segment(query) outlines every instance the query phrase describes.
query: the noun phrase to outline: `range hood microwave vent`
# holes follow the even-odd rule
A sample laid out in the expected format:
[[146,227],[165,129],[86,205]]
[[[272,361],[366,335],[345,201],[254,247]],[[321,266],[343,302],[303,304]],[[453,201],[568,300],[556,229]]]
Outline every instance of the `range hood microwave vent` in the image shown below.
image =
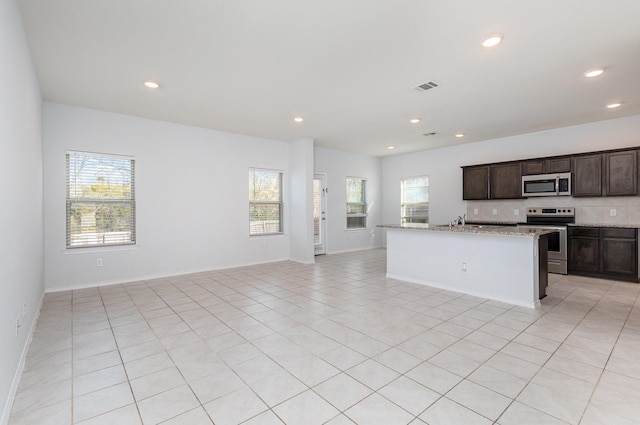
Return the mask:
[[415,87],[415,90],[420,91],[426,91],[435,88],[439,86],[438,84],[432,81],[431,81],[424,83]]

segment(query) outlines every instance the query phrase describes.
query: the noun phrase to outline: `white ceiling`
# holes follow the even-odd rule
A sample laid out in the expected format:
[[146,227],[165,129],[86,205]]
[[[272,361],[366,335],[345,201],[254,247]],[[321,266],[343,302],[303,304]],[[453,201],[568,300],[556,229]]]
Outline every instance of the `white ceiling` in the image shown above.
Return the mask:
[[[640,0],[113,0],[19,0],[45,100],[237,133],[289,141],[302,137],[313,137],[317,146],[379,156],[502,137],[640,113]],[[503,43],[491,50],[480,47],[483,36],[497,32],[505,35]],[[581,76],[588,68],[607,67],[605,75],[589,80]],[[432,80],[441,86],[419,93],[414,87]],[[611,101],[624,101],[623,107],[610,111],[603,106]],[[160,88],[153,91],[142,86],[147,79],[159,82]],[[294,116],[305,117],[302,124],[293,123]],[[467,134],[462,140],[453,136],[459,131]],[[423,118],[419,124],[408,123],[414,117]],[[438,132],[426,138],[423,133]]]

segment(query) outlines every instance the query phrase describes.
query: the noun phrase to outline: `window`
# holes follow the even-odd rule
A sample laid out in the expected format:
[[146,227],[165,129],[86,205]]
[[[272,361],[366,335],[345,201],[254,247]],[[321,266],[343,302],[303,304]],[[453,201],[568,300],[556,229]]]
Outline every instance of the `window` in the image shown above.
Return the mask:
[[263,235],[283,233],[283,227],[282,218],[283,212],[282,189],[282,172],[270,170],[250,169],[249,174],[249,205],[250,215],[250,235]]
[[67,152],[66,157],[66,248],[91,247],[111,245],[136,244],[135,226],[135,192],[134,187],[135,161],[130,157],[78,152]]
[[353,229],[366,228],[367,207],[366,204],[366,180],[361,178],[349,177],[346,180],[346,199],[347,221],[347,229]]
[[429,208],[428,201],[429,197],[428,190],[428,176],[419,176],[421,177],[406,178],[401,180],[401,214],[402,224],[417,223],[428,223],[428,218]]

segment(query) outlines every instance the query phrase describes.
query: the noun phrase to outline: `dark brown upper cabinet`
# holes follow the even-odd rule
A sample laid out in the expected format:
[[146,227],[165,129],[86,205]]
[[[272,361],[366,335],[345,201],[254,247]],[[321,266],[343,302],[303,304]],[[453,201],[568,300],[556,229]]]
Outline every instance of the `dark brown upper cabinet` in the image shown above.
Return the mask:
[[573,197],[602,196],[602,154],[595,154],[593,155],[582,155],[574,157]]
[[628,196],[640,196],[640,147],[630,148],[563,156],[529,159],[525,160],[468,166],[463,167],[463,200],[512,199],[522,198],[522,176],[539,174],[572,173],[572,197]]
[[515,163],[496,164],[489,167],[490,187],[489,195],[490,199],[514,199],[522,197],[522,182],[521,165],[519,161]]
[[556,158],[528,160],[522,162],[522,175],[547,174],[569,172],[571,171],[571,157],[558,157]]
[[617,196],[638,195],[638,154],[637,150],[630,150],[604,154],[604,195],[609,196]]
[[484,200],[489,199],[489,166],[472,166],[472,167],[463,167],[463,200]]

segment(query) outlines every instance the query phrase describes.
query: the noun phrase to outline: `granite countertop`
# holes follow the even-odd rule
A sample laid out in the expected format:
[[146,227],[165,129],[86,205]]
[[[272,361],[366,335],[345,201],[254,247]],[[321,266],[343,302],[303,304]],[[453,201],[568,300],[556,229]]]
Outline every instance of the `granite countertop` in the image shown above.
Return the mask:
[[614,228],[631,228],[636,229],[640,228],[640,225],[636,224],[628,224],[606,223],[571,223],[567,226],[574,227],[579,227]]
[[[607,223],[567,223],[566,226],[577,227],[590,227],[613,228],[633,228],[640,229],[640,224],[629,224]],[[484,222],[482,221],[475,221],[473,222],[467,222],[466,224],[498,226],[536,225],[525,222],[493,221]]]
[[436,232],[453,233],[480,234],[488,235],[511,236],[534,238],[544,234],[552,233],[552,230],[536,229],[521,229],[511,226],[469,224],[456,226],[419,224],[389,224],[387,225],[378,225],[377,227],[393,229],[398,229],[415,230]]

